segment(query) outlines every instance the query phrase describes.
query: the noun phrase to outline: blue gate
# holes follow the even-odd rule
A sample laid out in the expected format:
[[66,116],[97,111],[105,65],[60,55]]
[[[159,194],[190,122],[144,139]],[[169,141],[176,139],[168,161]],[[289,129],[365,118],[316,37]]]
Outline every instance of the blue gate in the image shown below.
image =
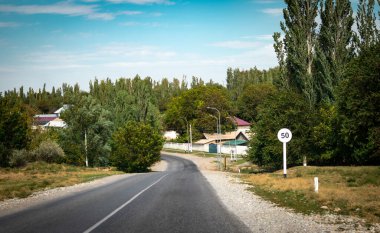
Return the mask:
[[217,153],[217,144],[209,144],[209,153]]

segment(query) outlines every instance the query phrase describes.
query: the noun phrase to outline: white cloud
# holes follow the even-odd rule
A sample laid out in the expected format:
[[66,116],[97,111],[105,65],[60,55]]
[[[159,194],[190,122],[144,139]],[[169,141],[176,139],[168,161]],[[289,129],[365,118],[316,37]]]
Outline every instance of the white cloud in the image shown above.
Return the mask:
[[133,27],[138,26],[155,27],[159,27],[162,25],[156,22],[149,22],[145,23],[132,21],[127,21],[129,22],[120,23],[121,26]]
[[283,9],[281,8],[267,8],[262,10],[263,13],[275,16],[281,16],[283,13]]
[[139,15],[144,13],[140,11],[124,11],[117,14],[124,15]]
[[0,22],[0,28],[16,27],[20,26],[20,25],[19,23],[11,22]]
[[86,16],[90,19],[94,19],[111,20],[114,18],[114,15],[109,13],[102,13],[98,11],[98,7],[95,5],[81,5],[73,4],[70,2],[59,2],[54,4],[48,5],[0,5],[0,12],[10,13],[25,14],[29,15],[36,14],[55,14],[73,16]]
[[112,20],[116,17],[113,14],[109,13],[95,13],[91,14],[87,16],[89,19],[93,19],[108,20]]
[[211,46],[224,48],[237,49],[241,49],[254,48],[259,46],[261,44],[257,42],[241,41],[224,41],[222,42],[218,42],[211,44]]
[[115,3],[128,3],[140,5],[158,4],[172,5],[175,4],[173,1],[167,0],[107,0],[108,2]]

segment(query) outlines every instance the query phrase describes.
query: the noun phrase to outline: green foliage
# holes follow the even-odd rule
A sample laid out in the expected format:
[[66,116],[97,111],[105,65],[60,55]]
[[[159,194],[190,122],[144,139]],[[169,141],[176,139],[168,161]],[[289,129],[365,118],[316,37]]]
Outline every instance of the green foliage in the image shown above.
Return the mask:
[[65,155],[64,151],[63,150],[56,142],[50,141],[43,141],[39,146],[39,147],[32,152],[34,156],[37,161],[43,161],[49,163],[60,163],[64,161]]
[[339,82],[344,78],[348,63],[352,59],[354,54],[353,41],[353,32],[351,28],[354,22],[352,15],[353,14],[350,1],[348,0],[340,0],[338,1],[329,0],[325,1],[321,1],[321,6],[320,13],[322,21],[318,38],[318,43],[316,49],[314,80],[316,91],[317,102],[326,101],[335,101],[335,89]]
[[156,102],[156,97],[153,88],[153,83],[150,77],[142,79],[138,76],[134,77],[136,78],[130,79],[119,78],[114,84],[110,79],[99,81],[95,79],[94,83],[90,83],[90,94],[101,104],[103,108],[113,113],[113,117],[109,119],[113,122],[114,130],[122,126],[128,121],[146,122],[156,128],[161,128],[160,113]]
[[314,163],[320,165],[335,164],[340,165],[345,163],[349,155],[342,150],[342,141],[340,135],[340,127],[338,113],[336,106],[332,104],[327,104],[320,107],[317,113],[316,121],[314,126],[312,130],[312,141],[314,145],[316,157]]
[[160,152],[163,146],[163,139],[160,132],[157,131],[147,124],[134,122],[128,122],[125,126],[118,129],[112,136],[113,141],[111,159],[112,164],[122,171],[127,172],[143,172],[147,171],[149,167],[160,160]]
[[75,163],[84,164],[86,152],[85,147],[85,133],[87,136],[87,153],[89,164],[92,166],[107,165],[110,151],[109,141],[111,137],[113,125],[110,119],[110,112],[104,109],[94,97],[90,96],[84,96],[79,99],[75,105],[73,105],[60,116],[64,119],[68,126],[63,132],[60,139],[60,143],[68,156],[69,160]]
[[347,147],[349,148],[349,152],[352,156],[350,163],[361,164],[380,164],[380,80],[379,76],[380,72],[380,42],[367,50],[363,50],[360,56],[350,63],[350,67],[347,80],[343,81],[338,93],[338,111],[342,127],[341,131],[342,139]]
[[255,122],[257,117],[258,112],[257,110],[257,106],[264,102],[266,98],[275,92],[276,90],[275,86],[271,84],[257,84],[255,85],[251,85],[247,86],[241,94],[238,100],[238,116],[245,120],[249,122]]
[[277,138],[277,132],[282,128],[287,128],[292,131],[293,137],[291,141],[287,145],[288,152],[287,157],[288,164],[293,165],[301,164],[305,155],[309,160],[313,160],[312,145],[310,141],[311,130],[313,123],[313,114],[310,109],[307,102],[299,95],[293,92],[285,91],[280,91],[269,97],[263,104],[258,107],[259,111],[257,117],[257,123],[253,125],[251,131],[255,133],[249,143],[250,147],[248,153],[250,160],[260,166],[264,166],[277,169],[282,166],[282,144]]
[[216,108],[220,111],[221,117],[222,131],[233,128],[232,122],[227,117],[231,116],[232,110],[230,99],[227,91],[223,86],[211,84],[213,85],[199,86],[185,91],[179,96],[172,99],[168,104],[168,109],[165,113],[164,120],[167,129],[175,130],[181,134],[179,135],[187,134],[186,129],[190,127],[186,125],[192,124],[192,127],[194,140],[201,138],[203,132],[210,132],[208,133],[216,132],[216,119],[213,117],[218,117],[218,113],[213,110],[207,109],[207,107],[212,107]]
[[61,133],[61,129],[50,128],[48,129],[44,129],[36,128],[38,129],[34,129],[31,133],[31,139],[29,144],[28,147],[29,150],[33,150],[37,148],[43,141],[49,141],[49,140],[58,142]]
[[[368,50],[368,48],[373,46],[380,41],[380,37],[379,30],[376,25],[376,17],[374,13],[375,0],[359,0],[358,5],[358,10],[356,16],[356,22],[358,33],[356,40],[357,45],[357,49],[360,51],[364,50]],[[380,16],[380,10],[379,12],[379,18]]]
[[[315,20],[318,14],[318,6],[319,0],[284,0],[288,7],[284,9],[284,22],[281,22],[281,30],[285,33],[285,37],[283,41],[284,45],[284,50],[286,55],[287,79],[289,82],[289,87],[293,90],[302,95],[309,103],[311,107],[315,104],[315,92],[312,79],[313,75],[313,71],[312,67],[313,63],[314,55],[313,51],[315,47],[317,34],[316,33],[317,24]],[[279,46],[278,40],[275,46]]]
[[255,67],[248,70],[244,70],[228,68],[227,71],[227,89],[231,97],[232,101],[237,101],[245,88],[250,85],[259,84],[269,84],[273,83],[280,78],[280,69],[276,67],[277,68],[272,68],[268,70],[260,70]]
[[11,154],[13,149],[21,149],[26,148],[29,142],[30,138],[30,119],[22,105],[21,100],[16,94],[8,95],[4,97],[0,97],[0,166],[8,166],[9,158]]
[[21,167],[26,165],[28,161],[29,157],[29,152],[28,152],[24,149],[20,150],[13,150],[11,155],[9,159],[9,166],[12,167]]
[[153,90],[155,94],[155,96],[157,100],[157,104],[160,111],[161,112],[167,111],[167,107],[168,101],[174,97],[178,96],[183,91],[187,89],[187,84],[185,78],[181,81],[175,78],[174,78],[172,82],[168,82],[170,81],[166,78],[164,78],[159,82],[155,82],[154,85]]

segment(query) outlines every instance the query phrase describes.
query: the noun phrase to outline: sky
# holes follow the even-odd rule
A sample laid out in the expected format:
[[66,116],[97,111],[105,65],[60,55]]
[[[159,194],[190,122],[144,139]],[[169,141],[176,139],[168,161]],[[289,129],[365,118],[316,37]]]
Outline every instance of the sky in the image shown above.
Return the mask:
[[0,0],[0,92],[21,87],[39,89],[46,83],[48,90],[53,86],[58,87],[65,83],[72,85],[78,83],[83,90],[88,90],[90,80],[111,78],[113,81],[120,77],[131,78],[138,74],[142,77],[148,76],[157,81],[165,77],[169,79],[175,78],[182,79],[185,75],[189,82],[192,76],[200,77],[205,80],[212,80],[225,85],[227,67],[246,69],[252,68],[267,69],[278,65],[273,46],[272,34],[280,29],[280,22],[282,18],[282,10],[285,6],[282,0],[57,0]]

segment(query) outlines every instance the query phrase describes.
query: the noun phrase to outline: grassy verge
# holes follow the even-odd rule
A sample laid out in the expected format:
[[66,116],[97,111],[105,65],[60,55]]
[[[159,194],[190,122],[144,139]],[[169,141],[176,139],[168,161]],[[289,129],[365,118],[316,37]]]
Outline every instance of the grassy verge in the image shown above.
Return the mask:
[[[288,170],[288,178],[284,179],[281,171],[270,173],[242,175],[244,181],[253,185],[251,189],[257,194],[279,205],[292,208],[296,211],[308,214],[313,213],[334,212],[338,214],[357,216],[365,219],[371,223],[380,223],[380,167],[295,167]],[[314,193],[314,177],[319,177],[319,193]]]
[[85,182],[111,175],[122,173],[111,169],[89,168],[78,167],[61,164],[49,164],[41,162],[37,162],[35,163],[31,163],[22,168],[0,168],[0,201],[6,199],[18,197],[21,198],[26,197],[37,191],[43,190],[47,188],[53,188],[73,185],[79,183]]

